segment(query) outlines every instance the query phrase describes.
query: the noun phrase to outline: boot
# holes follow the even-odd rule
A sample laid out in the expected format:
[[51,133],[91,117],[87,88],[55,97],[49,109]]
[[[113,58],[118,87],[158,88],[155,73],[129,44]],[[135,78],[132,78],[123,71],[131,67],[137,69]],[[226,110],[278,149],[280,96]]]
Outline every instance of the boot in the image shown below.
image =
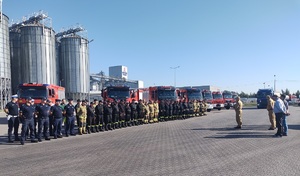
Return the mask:
[[83,127],[82,129],[82,133],[85,134],[87,134],[86,129],[86,127]]
[[82,129],[81,126],[78,130],[78,134],[80,135],[84,134],[82,133]]
[[110,130],[108,128],[108,126],[109,125],[105,124],[105,131],[106,131]]
[[91,128],[91,133],[95,133],[96,131],[95,132],[95,127],[93,125]]
[[98,134],[100,127],[99,126],[95,126],[95,132],[97,132]]
[[113,130],[111,126],[111,124],[108,125],[108,130]]
[[87,127],[87,133],[90,134],[91,134],[91,127]]
[[97,132],[103,132],[104,130],[103,131],[103,126],[101,126],[103,125],[99,126],[99,131]]

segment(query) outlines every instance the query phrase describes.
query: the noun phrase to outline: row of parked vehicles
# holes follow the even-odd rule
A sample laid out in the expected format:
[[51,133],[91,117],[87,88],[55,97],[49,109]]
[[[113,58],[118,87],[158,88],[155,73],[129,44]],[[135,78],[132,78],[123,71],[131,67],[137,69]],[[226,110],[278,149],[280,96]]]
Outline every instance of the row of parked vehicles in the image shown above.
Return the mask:
[[[168,100],[177,101],[187,101],[185,102],[196,100],[206,100],[208,107],[207,111],[211,111],[212,109],[216,109],[220,110],[224,108],[229,109],[234,105],[237,93],[229,91],[219,91],[201,90],[197,88],[190,87],[176,88],[172,86],[157,86],[145,88],[136,89],[132,89],[126,86],[109,86],[101,91],[101,97],[105,100],[120,100],[122,99],[130,102],[139,100],[140,99],[147,101],[151,100],[154,101]],[[35,103],[40,103],[42,98],[45,97],[53,101],[53,102],[57,99],[61,99],[65,98],[65,89],[59,86],[48,84],[26,83],[19,85],[19,92],[18,90],[20,104],[25,103],[26,97],[31,97],[35,99]]]

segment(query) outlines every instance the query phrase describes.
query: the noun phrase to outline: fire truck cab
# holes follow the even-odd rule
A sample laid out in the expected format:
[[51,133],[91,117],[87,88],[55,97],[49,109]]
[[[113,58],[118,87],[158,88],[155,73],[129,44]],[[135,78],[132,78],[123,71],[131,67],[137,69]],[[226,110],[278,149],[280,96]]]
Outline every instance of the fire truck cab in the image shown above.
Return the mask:
[[235,100],[234,100],[232,92],[228,91],[224,90],[226,91],[223,91],[222,96],[223,94],[224,103],[224,107],[227,109],[231,109],[229,108],[233,107]]
[[131,87],[125,86],[109,86],[105,88],[104,88],[101,93],[103,100],[106,101],[121,100],[125,100],[129,102],[132,102],[133,100],[137,101],[138,99],[138,93],[136,90],[132,89],[129,88]]
[[191,100],[201,100],[202,102],[203,98],[203,97],[200,89],[196,88],[181,88],[176,90],[178,97],[181,100],[183,100],[187,102]]
[[18,94],[19,98],[18,102],[19,104],[23,104],[26,103],[26,98],[29,97],[30,97],[35,100],[35,104],[37,104],[41,103],[42,98],[44,98],[48,99],[53,102],[55,102],[55,99],[64,99],[65,97],[65,89],[66,88],[51,84],[31,83],[23,83],[18,86]]
[[212,92],[208,90],[202,90],[203,99],[205,99],[207,104],[207,111],[209,112],[214,108],[213,103],[213,99]]
[[175,101],[177,100],[177,96],[175,87],[171,86],[154,86],[156,87],[152,87],[141,89],[141,90],[143,94],[143,99],[146,101],[150,100],[155,101],[167,100],[171,100]]
[[212,91],[213,99],[213,103],[214,109],[222,110],[220,109],[224,108],[224,100],[221,92],[219,91],[214,91],[213,93]]

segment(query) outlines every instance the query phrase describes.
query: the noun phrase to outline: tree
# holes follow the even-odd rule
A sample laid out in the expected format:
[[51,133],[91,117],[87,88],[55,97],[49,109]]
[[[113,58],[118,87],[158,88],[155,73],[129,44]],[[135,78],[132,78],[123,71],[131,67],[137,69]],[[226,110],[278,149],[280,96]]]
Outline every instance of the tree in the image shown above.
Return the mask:
[[241,98],[248,98],[249,96],[249,95],[242,91],[239,95]]
[[282,94],[289,95],[290,95],[290,92],[288,88],[287,87],[285,91],[283,90],[281,90]]
[[300,91],[298,89],[297,92],[295,94],[298,99],[300,95]]

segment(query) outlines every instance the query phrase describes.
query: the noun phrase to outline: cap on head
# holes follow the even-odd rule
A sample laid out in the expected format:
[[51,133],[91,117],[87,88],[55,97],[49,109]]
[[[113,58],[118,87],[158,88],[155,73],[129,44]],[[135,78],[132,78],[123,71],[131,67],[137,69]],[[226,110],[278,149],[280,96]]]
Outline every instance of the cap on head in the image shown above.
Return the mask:
[[42,99],[42,101],[46,101],[47,100],[44,96]]
[[55,102],[61,102],[61,100],[60,99],[56,99]]
[[81,102],[81,100],[79,99],[77,99],[77,102]]
[[29,101],[33,99],[31,97],[27,97],[26,100],[30,100]]
[[51,103],[51,100],[47,99],[47,103]]
[[18,95],[16,94],[14,95],[12,95],[11,98],[18,98]]
[[280,93],[274,93],[274,95],[272,96],[276,97],[280,97]]
[[34,102],[36,100],[32,99],[31,98],[31,102]]
[[96,99],[94,99],[94,101],[99,101]]
[[68,101],[73,101],[73,98],[69,98]]

